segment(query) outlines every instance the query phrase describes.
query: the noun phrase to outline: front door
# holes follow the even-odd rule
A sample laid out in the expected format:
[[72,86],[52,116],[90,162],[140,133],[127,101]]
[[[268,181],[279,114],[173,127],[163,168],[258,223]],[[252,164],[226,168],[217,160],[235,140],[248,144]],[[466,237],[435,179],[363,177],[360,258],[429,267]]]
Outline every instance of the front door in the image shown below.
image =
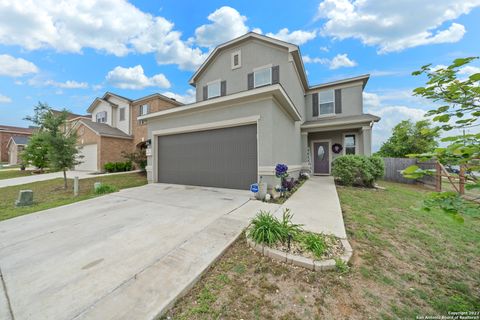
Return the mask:
[[314,142],[313,147],[313,158],[314,174],[330,174],[330,163],[329,158],[330,158],[329,154],[330,150],[329,149],[329,142]]

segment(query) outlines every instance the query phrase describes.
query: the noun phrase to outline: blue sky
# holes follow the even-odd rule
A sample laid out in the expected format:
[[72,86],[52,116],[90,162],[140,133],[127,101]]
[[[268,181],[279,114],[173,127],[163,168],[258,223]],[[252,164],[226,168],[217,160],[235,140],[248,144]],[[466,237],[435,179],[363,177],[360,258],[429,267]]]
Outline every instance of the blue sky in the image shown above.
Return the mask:
[[[374,128],[374,149],[378,148],[391,132],[391,128],[404,118],[420,119],[432,104],[411,95],[411,90],[422,83],[423,78],[413,77],[409,74],[423,64],[448,65],[454,58],[479,55],[480,21],[480,0],[449,1],[337,0],[309,1],[133,1],[117,0],[23,1],[5,0],[0,3],[0,124],[25,126],[29,124],[22,119],[31,112],[39,100],[55,108],[66,108],[75,113],[84,113],[91,102],[106,91],[111,91],[134,99],[155,92],[163,93],[186,102],[192,102],[192,87],[188,85],[188,79],[214,46],[251,30],[298,44],[304,57],[310,85],[367,73],[372,75],[365,91],[365,111],[382,116],[382,121]],[[466,75],[480,71],[480,62],[476,62],[462,72]]]

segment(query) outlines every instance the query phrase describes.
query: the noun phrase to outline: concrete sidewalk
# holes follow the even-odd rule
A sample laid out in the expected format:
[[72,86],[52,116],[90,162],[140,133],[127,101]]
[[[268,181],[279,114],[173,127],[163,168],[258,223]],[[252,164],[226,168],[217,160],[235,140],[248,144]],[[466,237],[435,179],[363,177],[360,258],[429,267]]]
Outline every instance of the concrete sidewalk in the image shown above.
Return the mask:
[[[0,188],[31,183],[42,181],[50,180],[58,178],[63,178],[63,172],[54,172],[52,173],[36,174],[34,175],[15,178],[7,179],[0,180]],[[67,171],[67,178],[72,179],[77,176],[81,179],[92,178],[110,175],[131,173],[134,172],[140,172],[138,171],[132,171],[115,173],[99,174],[94,174],[93,172],[85,171]]]
[[[338,196],[333,177],[329,176],[313,176],[283,204],[282,208],[289,208],[294,215],[293,222],[304,224],[304,230],[315,232],[334,235],[340,238],[347,238],[346,234],[343,217]],[[275,215],[281,216],[283,210],[278,210]]]

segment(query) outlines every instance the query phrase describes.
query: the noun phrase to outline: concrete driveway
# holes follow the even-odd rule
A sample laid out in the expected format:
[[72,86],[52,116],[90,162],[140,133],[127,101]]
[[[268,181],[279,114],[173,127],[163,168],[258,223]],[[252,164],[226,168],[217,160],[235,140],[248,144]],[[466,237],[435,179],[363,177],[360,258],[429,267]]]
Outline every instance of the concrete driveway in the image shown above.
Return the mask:
[[250,193],[245,191],[160,184],[151,184],[109,195],[0,222],[0,266],[2,281],[0,288],[0,319],[152,319],[171,305],[176,297],[190,287],[193,282],[234,240],[248,223],[249,219],[260,209],[276,210],[278,206],[250,200]]

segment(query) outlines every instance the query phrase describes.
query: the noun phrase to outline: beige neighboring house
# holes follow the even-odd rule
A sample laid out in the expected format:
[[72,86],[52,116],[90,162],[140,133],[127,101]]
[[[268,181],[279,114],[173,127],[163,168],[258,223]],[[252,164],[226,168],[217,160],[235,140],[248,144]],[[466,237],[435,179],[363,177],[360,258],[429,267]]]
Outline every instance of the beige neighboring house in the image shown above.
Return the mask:
[[12,165],[20,164],[21,162],[21,153],[25,148],[27,145],[30,138],[31,137],[25,136],[12,136],[9,141],[7,145],[9,164]]
[[34,128],[26,128],[10,126],[0,125],[0,162],[9,162],[8,146],[7,146],[9,142],[11,137],[15,137],[19,136],[24,137],[28,137],[32,135],[34,131]]
[[106,92],[101,98],[96,98],[86,112],[90,114],[89,118],[79,117],[70,120],[76,122],[71,125],[71,129],[77,133],[79,152],[79,160],[83,162],[76,166],[76,170],[94,171],[99,172],[104,171],[104,165],[108,162],[114,162],[125,161],[122,154],[134,152],[147,147],[147,128],[144,120],[138,121],[136,117],[184,105],[175,100],[159,94],[154,94],[134,100],[110,92]]

